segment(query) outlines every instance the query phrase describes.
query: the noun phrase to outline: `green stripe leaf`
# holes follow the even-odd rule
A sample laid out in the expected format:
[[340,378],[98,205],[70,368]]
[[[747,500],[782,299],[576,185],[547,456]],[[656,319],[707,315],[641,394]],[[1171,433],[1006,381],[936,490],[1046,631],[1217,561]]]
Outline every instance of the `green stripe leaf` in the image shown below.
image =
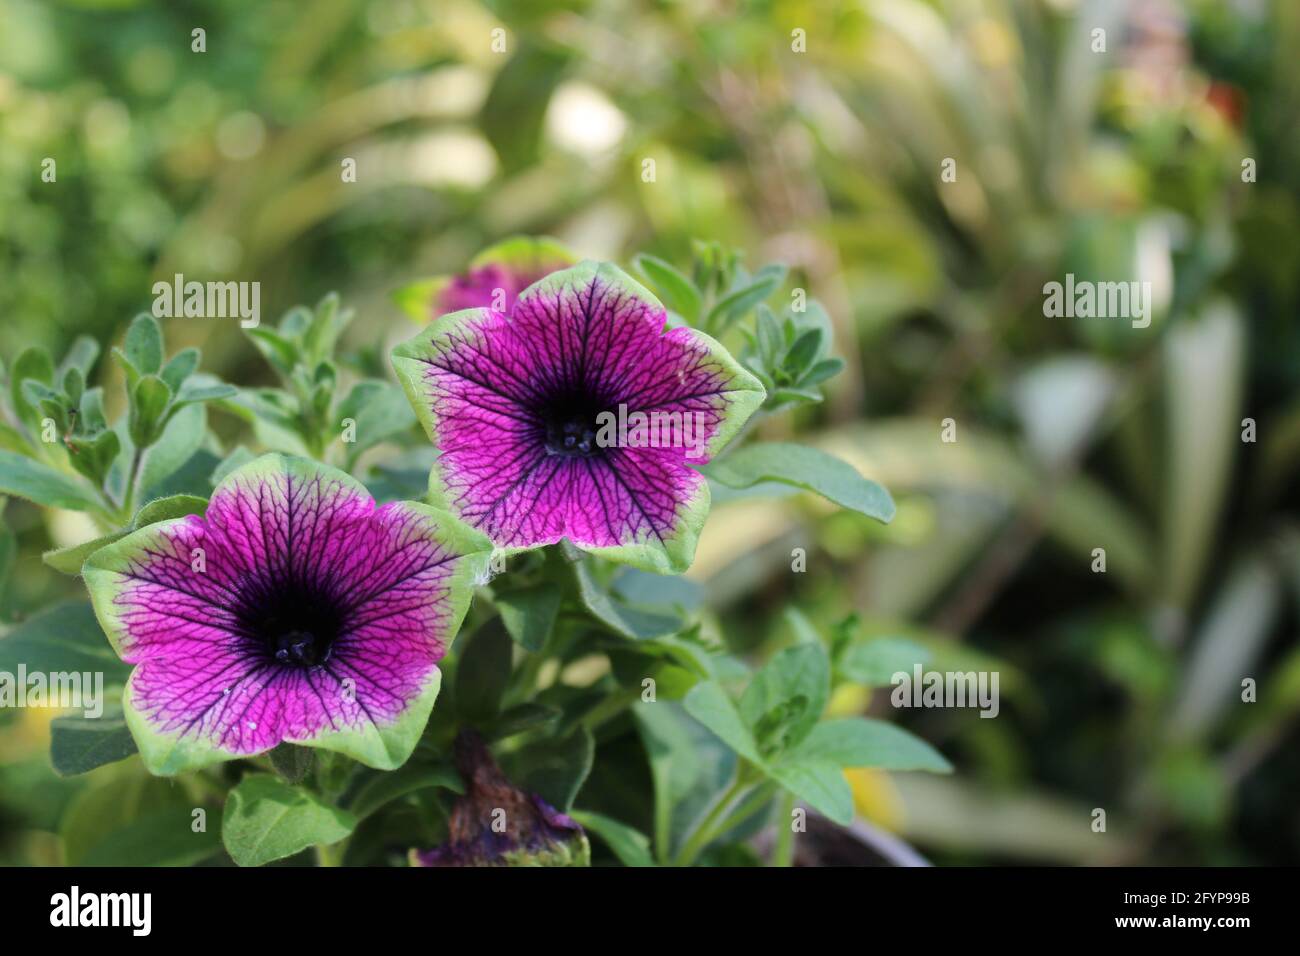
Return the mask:
[[887,490],[879,484],[860,475],[852,466],[825,452],[813,448],[787,443],[758,443],[743,447],[702,469],[703,473],[712,480],[733,489],[743,489],[765,482],[776,482],[814,492],[839,505],[884,522],[892,520],[896,507]]

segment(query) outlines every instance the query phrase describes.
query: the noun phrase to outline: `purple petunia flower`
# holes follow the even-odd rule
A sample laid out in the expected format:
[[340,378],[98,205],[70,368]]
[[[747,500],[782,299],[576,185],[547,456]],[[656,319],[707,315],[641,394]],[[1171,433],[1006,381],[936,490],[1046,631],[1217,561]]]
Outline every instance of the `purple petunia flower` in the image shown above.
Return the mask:
[[166,775],[270,749],[283,741],[338,751],[374,767],[390,769],[403,764],[420,736],[440,686],[439,662],[465,616],[475,579],[484,573],[491,546],[485,537],[446,514],[420,504],[399,501],[378,507],[362,485],[342,472],[313,462],[268,454],[231,473],[216,488],[203,517],[192,516],[144,527],[94,553],[82,569],[97,616],[118,656],[135,667],[124,692],[125,717],[148,769]]
[[411,851],[411,865],[427,867],[557,866],[589,866],[590,848],[583,828],[569,816],[558,811],[534,794],[527,794],[515,787],[501,772],[480,736],[466,729],[459,734],[454,746],[455,763],[466,785],[466,793],[457,799],[449,818],[449,842],[425,851]]
[[399,300],[414,317],[422,321],[432,320],[444,314],[470,308],[496,308],[509,313],[522,290],[552,272],[572,266],[577,260],[569,250],[558,241],[544,237],[516,236],[497,243],[477,255],[463,274],[445,276],[412,285],[398,294]]
[[708,484],[694,466],[707,462],[764,401],[764,387],[715,340],[688,327],[665,330],[667,312],[653,295],[615,266],[587,261],[535,283],[522,294],[510,314],[477,308],[442,316],[417,337],[393,350],[394,364],[421,421],[440,453],[430,478],[430,496],[507,549],[525,549],[565,540],[652,571],[677,573],[689,566],[709,504]]

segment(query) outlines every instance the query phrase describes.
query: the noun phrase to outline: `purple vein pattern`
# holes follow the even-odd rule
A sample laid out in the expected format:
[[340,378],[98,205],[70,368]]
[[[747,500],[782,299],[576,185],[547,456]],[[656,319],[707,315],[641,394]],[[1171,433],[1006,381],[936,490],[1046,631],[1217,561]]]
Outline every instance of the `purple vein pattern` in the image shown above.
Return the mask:
[[122,660],[135,665],[126,704],[145,732],[168,742],[161,750],[204,750],[203,762],[263,752],[283,741],[330,746],[381,765],[393,754],[373,754],[374,743],[437,690],[437,667],[463,616],[474,572],[465,553],[490,547],[479,535],[425,506],[396,502],[377,507],[364,488],[346,475],[321,465],[270,455],[232,473],[215,490],[204,517],[193,516],[144,528],[92,555],[85,572],[100,619]]
[[[622,549],[621,558],[659,570],[675,571],[689,565],[708,503],[707,484],[693,466],[706,463],[763,400],[763,387],[716,342],[691,328],[664,330],[667,314],[658,300],[613,265],[586,262],[535,283],[522,294],[509,315],[481,308],[445,316],[393,353],[396,365],[418,414],[440,452],[430,488],[453,511],[505,549],[528,548],[567,539],[583,548]],[[632,419],[635,411],[663,426],[601,443],[598,425],[603,414]]]

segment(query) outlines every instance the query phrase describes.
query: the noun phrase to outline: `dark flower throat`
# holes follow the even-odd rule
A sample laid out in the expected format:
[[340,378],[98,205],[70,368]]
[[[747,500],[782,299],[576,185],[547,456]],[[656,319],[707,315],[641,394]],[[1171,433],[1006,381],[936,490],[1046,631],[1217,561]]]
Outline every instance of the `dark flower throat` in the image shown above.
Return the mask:
[[591,458],[600,455],[602,450],[597,441],[597,418],[600,411],[600,403],[591,402],[584,396],[567,396],[547,405],[541,415],[544,426],[543,444],[548,455],[572,458]]
[[256,652],[264,656],[268,663],[305,669],[323,665],[329,661],[342,630],[343,613],[327,590],[298,583],[268,582],[245,595],[244,607],[240,609],[239,616]]

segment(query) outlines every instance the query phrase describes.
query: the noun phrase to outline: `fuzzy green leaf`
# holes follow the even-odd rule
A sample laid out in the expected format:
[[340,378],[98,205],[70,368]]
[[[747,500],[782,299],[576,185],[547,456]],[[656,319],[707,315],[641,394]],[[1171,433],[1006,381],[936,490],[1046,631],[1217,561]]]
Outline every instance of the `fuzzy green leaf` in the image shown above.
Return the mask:
[[310,846],[333,844],[347,837],[356,826],[357,819],[351,812],[329,805],[309,791],[288,785],[270,774],[246,775],[228,795],[222,822],[222,840],[233,860],[241,866],[258,866],[293,855]]
[[702,469],[709,478],[731,488],[742,489],[764,482],[775,482],[790,485],[814,492],[839,505],[884,522],[891,521],[895,512],[894,502],[884,487],[862,476],[850,465],[818,449],[787,443],[758,443],[743,447]]

